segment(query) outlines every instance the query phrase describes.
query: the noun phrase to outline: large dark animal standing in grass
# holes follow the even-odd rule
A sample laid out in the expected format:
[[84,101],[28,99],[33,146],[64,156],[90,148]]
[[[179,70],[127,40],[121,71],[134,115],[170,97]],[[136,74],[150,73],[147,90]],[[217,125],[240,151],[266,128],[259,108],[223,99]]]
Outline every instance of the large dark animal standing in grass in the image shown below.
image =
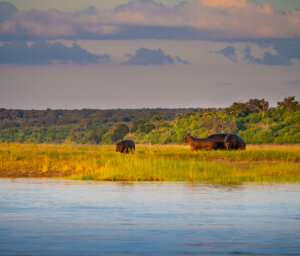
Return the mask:
[[216,143],[216,148],[219,149],[225,149],[225,142],[224,144],[225,138],[229,133],[217,133],[210,135],[206,138],[214,140]]
[[130,148],[131,152],[133,150],[135,150],[135,143],[131,140],[124,140],[122,141],[117,143],[116,148],[116,152],[124,153],[128,153]]
[[225,146],[226,149],[229,150],[239,149],[244,150],[246,149],[246,145],[244,141],[239,135],[235,134],[228,134],[225,138],[224,142]]
[[191,151],[196,150],[209,150],[216,149],[216,144],[214,140],[208,139],[206,138],[202,139],[194,138],[193,136],[189,135],[187,135],[184,140],[184,142],[186,142],[190,145],[191,149]]
[[234,149],[246,149],[246,145],[244,141],[239,135],[232,133],[214,133],[216,134],[209,135],[207,138],[211,139],[215,141],[217,145],[217,149],[225,149],[229,150]]

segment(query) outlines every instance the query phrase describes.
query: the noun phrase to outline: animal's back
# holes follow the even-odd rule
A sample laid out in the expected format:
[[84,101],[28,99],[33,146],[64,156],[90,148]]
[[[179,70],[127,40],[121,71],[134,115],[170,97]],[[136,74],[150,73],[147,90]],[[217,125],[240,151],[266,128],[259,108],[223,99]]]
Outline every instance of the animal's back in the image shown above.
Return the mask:
[[207,150],[211,150],[216,148],[216,142],[214,140],[206,138],[200,139],[196,139],[196,137],[193,141],[193,144],[194,150],[200,150],[202,149]]
[[128,147],[135,149],[135,144],[133,140],[124,140],[122,141],[123,143],[128,145]]
[[209,139],[211,139],[215,141],[218,149],[225,149],[225,143],[224,145],[225,137],[230,133],[214,133],[216,134],[212,134],[207,137]]

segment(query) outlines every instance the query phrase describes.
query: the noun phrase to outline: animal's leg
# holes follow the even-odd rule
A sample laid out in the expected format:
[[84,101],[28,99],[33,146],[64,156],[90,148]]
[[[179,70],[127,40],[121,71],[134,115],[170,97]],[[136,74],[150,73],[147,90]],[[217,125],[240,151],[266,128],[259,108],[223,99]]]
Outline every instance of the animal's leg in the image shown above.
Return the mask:
[[226,150],[230,150],[230,146],[229,143],[225,143],[225,148]]

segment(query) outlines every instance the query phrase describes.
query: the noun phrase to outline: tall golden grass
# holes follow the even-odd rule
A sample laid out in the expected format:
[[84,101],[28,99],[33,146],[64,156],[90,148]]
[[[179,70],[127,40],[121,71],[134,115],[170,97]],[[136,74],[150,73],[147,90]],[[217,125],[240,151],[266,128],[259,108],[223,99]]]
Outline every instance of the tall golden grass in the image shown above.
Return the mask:
[[77,145],[30,144],[2,143],[0,147],[0,177],[60,177],[76,179],[83,179],[117,181],[185,181],[215,183],[272,182],[300,182],[300,145],[248,145],[246,151],[201,151],[191,152],[188,146],[175,145],[159,146],[137,145],[135,153],[125,154],[115,153],[115,146]]

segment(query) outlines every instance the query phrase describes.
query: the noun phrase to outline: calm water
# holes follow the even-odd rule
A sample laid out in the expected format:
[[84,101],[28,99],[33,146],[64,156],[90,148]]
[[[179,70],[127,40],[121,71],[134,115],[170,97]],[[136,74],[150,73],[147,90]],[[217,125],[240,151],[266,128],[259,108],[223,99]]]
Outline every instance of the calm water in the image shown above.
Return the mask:
[[0,255],[86,255],[215,255],[300,255],[300,184],[250,184],[238,186],[219,186],[183,183],[112,183],[39,179],[0,179]]

